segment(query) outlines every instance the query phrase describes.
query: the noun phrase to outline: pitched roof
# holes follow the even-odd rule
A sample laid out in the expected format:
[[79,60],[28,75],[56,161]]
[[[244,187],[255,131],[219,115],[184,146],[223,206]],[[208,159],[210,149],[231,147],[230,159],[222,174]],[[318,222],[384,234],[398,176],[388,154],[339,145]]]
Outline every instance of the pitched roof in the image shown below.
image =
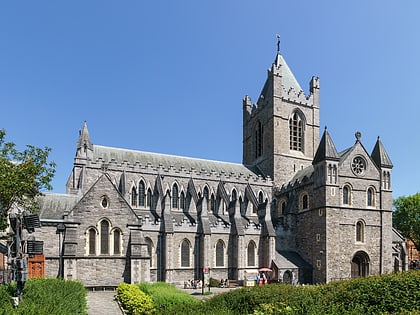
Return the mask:
[[290,90],[290,88],[292,88],[297,92],[303,91],[295,77],[286,62],[282,55],[278,52],[274,63],[277,67],[281,66],[282,75],[282,79],[283,85],[286,91]]
[[76,204],[79,200],[80,196],[76,195],[60,194],[45,194],[37,198],[40,206],[40,219],[53,220],[62,220],[64,213],[71,211]]
[[325,130],[312,163],[313,164],[315,164],[326,159],[338,160],[341,158],[340,157],[330,136],[326,128],[325,129]]
[[171,168],[180,169],[201,171],[210,173],[214,172],[219,174],[224,173],[228,175],[232,174],[239,175],[241,174],[247,177],[254,177],[261,175],[255,170],[241,164],[209,160],[171,155],[139,151],[94,145],[94,153],[93,160],[102,159],[103,162],[109,162],[113,161],[121,163],[123,162],[127,162],[133,165],[137,163],[145,166],[150,165],[154,167]]
[[377,141],[371,155],[372,159],[374,160],[378,167],[388,167],[392,169],[393,165],[379,137],[378,137]]

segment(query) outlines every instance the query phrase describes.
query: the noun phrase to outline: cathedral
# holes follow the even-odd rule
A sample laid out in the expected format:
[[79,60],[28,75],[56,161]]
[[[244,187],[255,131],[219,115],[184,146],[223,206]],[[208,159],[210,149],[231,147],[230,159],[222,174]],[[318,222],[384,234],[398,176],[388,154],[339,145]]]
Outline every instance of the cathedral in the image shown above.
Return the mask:
[[335,280],[388,273],[403,268],[404,258],[400,235],[392,229],[392,194],[391,177],[393,165],[379,137],[370,155],[363,145],[361,134],[356,132],[352,145],[338,152],[327,129],[320,130],[319,77],[310,79],[308,96],[302,89],[282,55],[278,46],[274,60],[267,72],[267,78],[258,99],[253,103],[248,95],[243,98],[243,160],[241,164],[130,150],[94,144],[94,133],[90,134],[86,121],[79,133],[73,167],[66,185],[66,194],[46,194],[40,198],[40,219],[43,226],[34,233],[37,240],[44,240],[44,254],[29,264],[49,277],[61,276],[67,279],[78,279],[87,287],[114,287],[123,282],[133,283],[162,281],[178,284],[190,279],[201,279],[205,270],[214,279],[229,279],[241,283],[249,277],[254,277],[260,268],[270,268],[269,276],[272,281],[291,283],[325,283]]

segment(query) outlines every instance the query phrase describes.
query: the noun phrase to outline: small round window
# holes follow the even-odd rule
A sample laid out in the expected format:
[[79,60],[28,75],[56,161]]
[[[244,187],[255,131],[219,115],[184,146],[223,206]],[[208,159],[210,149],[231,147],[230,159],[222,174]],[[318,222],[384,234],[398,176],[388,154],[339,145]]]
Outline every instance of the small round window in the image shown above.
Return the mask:
[[355,175],[359,176],[363,175],[366,169],[366,164],[365,160],[361,157],[360,156],[356,156],[353,160],[351,164],[351,168],[352,170]]
[[107,197],[105,196],[104,195],[101,199],[101,205],[104,209],[108,208],[109,204],[109,201]]

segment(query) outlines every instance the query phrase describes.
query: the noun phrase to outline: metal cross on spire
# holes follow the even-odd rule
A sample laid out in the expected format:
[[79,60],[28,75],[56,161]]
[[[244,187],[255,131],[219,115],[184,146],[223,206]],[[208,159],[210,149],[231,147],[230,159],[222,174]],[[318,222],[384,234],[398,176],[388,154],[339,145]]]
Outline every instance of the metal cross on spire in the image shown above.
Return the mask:
[[280,53],[280,35],[278,34],[276,34],[277,42],[277,52]]

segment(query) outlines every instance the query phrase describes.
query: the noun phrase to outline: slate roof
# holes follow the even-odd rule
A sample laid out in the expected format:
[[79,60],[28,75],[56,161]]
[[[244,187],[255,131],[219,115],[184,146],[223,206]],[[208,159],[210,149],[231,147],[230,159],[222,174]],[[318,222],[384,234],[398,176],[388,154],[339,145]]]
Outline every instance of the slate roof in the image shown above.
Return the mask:
[[341,159],[330,136],[326,128],[322,137],[316,153],[313,161],[312,164],[315,164],[326,159],[326,158],[329,159],[337,160]]
[[388,167],[392,169],[393,165],[379,137],[378,137],[377,141],[371,155],[378,167]]
[[293,88],[297,93],[301,91],[303,91],[295,77],[286,62],[282,55],[279,52],[276,57],[275,62],[276,66],[277,66],[281,65],[282,77],[282,82],[285,89],[287,91],[291,88]]
[[185,170],[191,170],[202,171],[210,173],[214,172],[219,174],[224,173],[228,175],[233,174],[238,175],[242,174],[246,177],[255,177],[261,174],[255,170],[241,164],[225,162],[179,156],[155,153],[124,149],[95,145],[94,146],[94,160],[101,159],[105,162],[109,162],[113,161],[121,163],[125,161],[133,165],[137,163],[146,166],[149,164],[154,167],[158,167],[160,166],[167,169],[172,166],[176,169],[181,169],[182,166]]
[[299,254],[295,252],[291,251],[276,251],[275,256],[276,257],[272,260],[275,265],[280,269],[311,268],[310,264],[303,260]]
[[75,195],[59,194],[45,194],[42,196],[40,196],[38,200],[40,205],[40,219],[55,220],[62,220],[64,213],[71,211],[76,204],[79,200],[80,196]]

